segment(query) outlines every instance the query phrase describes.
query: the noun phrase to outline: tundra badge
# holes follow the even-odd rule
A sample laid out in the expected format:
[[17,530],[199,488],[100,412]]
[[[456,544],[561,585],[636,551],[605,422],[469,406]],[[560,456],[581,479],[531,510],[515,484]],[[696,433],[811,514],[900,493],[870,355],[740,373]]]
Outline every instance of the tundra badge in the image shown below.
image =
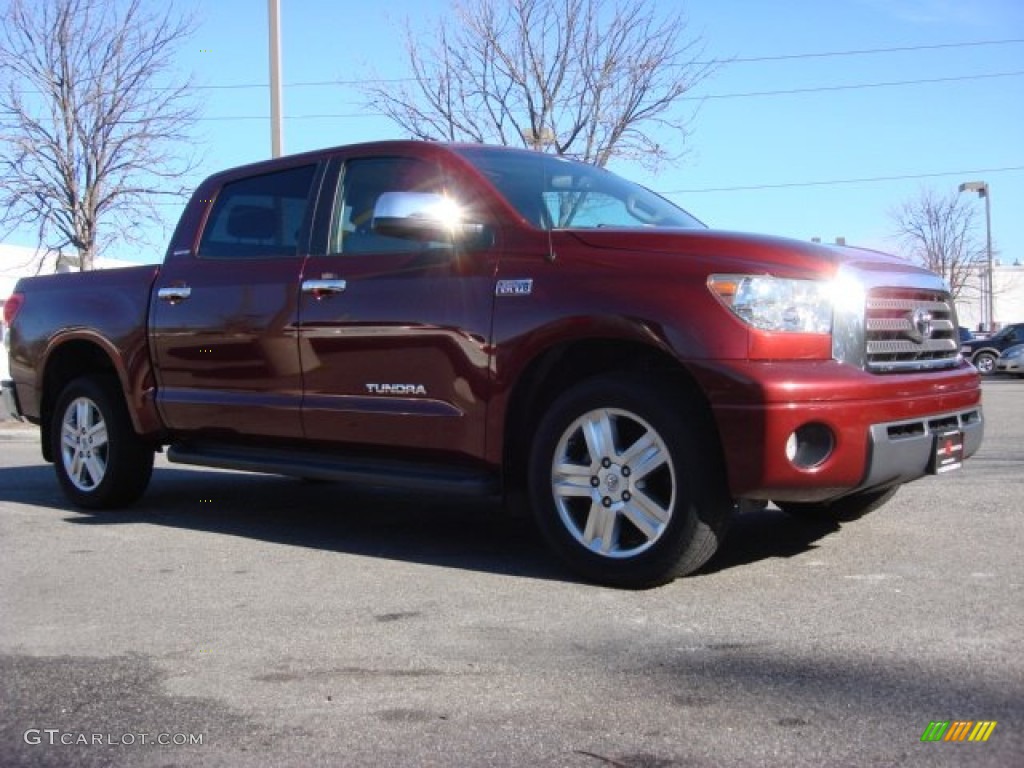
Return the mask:
[[368,393],[378,395],[426,395],[427,391],[422,384],[383,384],[369,383],[365,385]]

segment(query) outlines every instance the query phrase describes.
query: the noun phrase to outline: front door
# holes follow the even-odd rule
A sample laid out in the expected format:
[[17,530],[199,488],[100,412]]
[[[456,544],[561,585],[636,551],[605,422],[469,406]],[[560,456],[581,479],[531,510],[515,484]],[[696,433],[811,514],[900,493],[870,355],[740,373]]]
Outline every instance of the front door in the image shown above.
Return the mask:
[[364,448],[408,449],[420,457],[426,451],[479,457],[483,449],[494,267],[489,251],[468,252],[446,243],[423,242],[379,235],[371,227],[374,204],[383,192],[408,191],[446,193],[449,188],[437,164],[413,158],[365,157],[347,160],[339,175],[326,254],[307,258],[300,301],[300,356],[305,382],[303,421],[306,438]]

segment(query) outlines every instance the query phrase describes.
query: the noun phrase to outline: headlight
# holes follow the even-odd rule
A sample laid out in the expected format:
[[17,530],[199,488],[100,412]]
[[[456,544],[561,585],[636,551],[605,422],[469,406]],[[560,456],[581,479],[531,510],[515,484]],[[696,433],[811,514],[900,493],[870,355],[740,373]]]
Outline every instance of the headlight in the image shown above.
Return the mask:
[[708,281],[709,288],[736,316],[756,328],[766,331],[819,334],[829,334],[832,328],[834,285],[827,281],[776,278],[769,275],[712,275]]

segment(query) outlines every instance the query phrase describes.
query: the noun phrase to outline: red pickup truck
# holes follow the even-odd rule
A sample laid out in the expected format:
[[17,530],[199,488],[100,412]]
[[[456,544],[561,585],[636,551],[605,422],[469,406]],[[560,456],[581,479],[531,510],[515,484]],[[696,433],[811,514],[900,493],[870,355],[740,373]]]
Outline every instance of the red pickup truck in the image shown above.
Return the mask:
[[632,588],[658,584],[697,569],[716,551],[733,511],[773,503],[793,514],[859,515],[885,502],[903,482],[958,468],[982,443],[983,419],[978,372],[960,357],[955,304],[939,277],[902,261],[871,251],[712,230],[656,194],[605,171],[550,155],[486,146],[385,141],[307,153],[225,171],[203,181],[186,207],[161,265],[21,280],[6,307],[12,380],[2,386],[7,407],[41,428],[42,451],[71,502],[90,509],[130,504],[147,488],[155,451],[167,446],[170,461],[363,483],[451,495],[500,496],[529,503],[549,544],[584,578]]

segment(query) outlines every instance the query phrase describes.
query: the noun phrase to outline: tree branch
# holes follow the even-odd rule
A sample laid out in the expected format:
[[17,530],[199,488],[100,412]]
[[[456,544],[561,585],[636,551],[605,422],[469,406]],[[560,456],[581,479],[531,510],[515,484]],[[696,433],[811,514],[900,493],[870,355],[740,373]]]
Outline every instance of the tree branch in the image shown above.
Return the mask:
[[112,0],[11,0],[4,13],[0,44],[0,198],[5,226],[35,225],[40,246],[52,249],[73,246],[78,250],[81,269],[88,269],[102,246],[116,239],[133,239],[132,227],[140,217],[157,218],[151,202],[155,196],[181,193],[180,185],[172,185],[196,167],[187,142],[199,111],[189,92],[190,81],[169,84],[176,50],[195,30],[192,18],[147,11],[142,0],[123,3]]
[[[415,33],[406,25],[406,51],[415,87],[370,85],[365,90],[371,104],[413,137],[522,145],[605,165],[614,157],[630,156],[654,166],[682,154],[689,118],[680,112],[679,100],[715,71],[719,64],[700,60],[703,46],[700,38],[686,38],[686,21],[681,13],[660,14],[652,0],[612,5],[608,0],[466,0],[457,3],[447,25],[439,25],[433,37]],[[672,135],[669,141],[658,141],[654,129]]]

